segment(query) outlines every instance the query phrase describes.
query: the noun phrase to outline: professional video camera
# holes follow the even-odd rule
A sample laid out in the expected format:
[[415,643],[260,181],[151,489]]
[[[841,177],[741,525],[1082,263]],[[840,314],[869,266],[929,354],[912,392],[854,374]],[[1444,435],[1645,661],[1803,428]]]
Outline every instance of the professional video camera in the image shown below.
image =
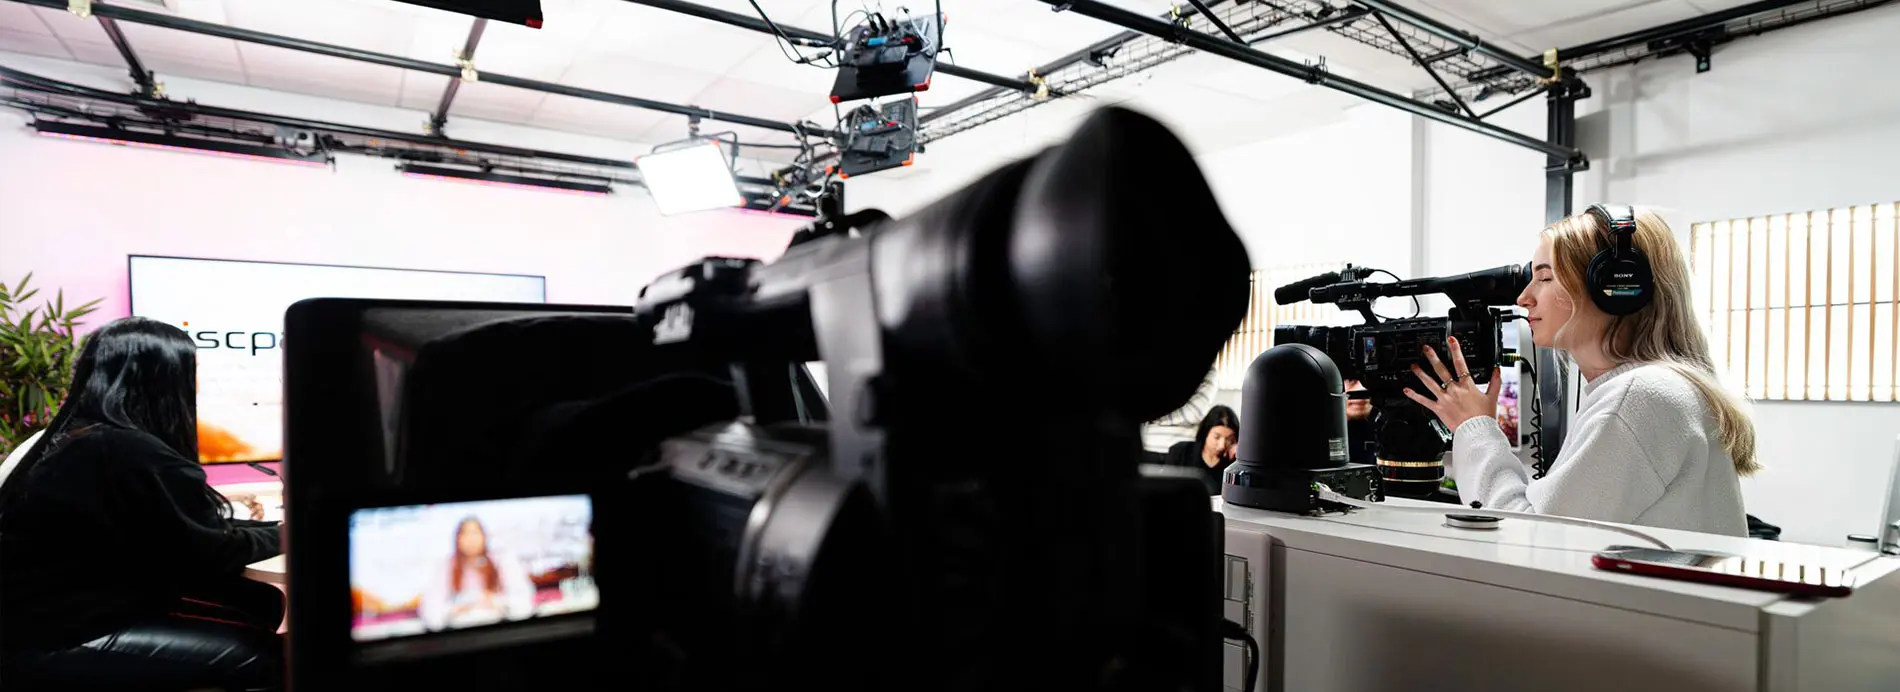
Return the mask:
[[[1492,307],[1513,305],[1530,279],[1530,265],[1509,265],[1455,276],[1373,283],[1366,279],[1382,270],[1353,266],[1301,280],[1274,290],[1276,303],[1283,305],[1309,300],[1359,312],[1366,323],[1352,326],[1281,325],[1275,327],[1274,344],[1300,343],[1319,349],[1334,361],[1343,378],[1359,380],[1367,389],[1351,396],[1370,398],[1374,405],[1374,427],[1384,494],[1401,497],[1429,498],[1443,479],[1443,456],[1452,434],[1431,414],[1403,394],[1405,388],[1424,391],[1410,369],[1416,363],[1428,373],[1433,372],[1421,349],[1429,344],[1446,361],[1450,360],[1447,339],[1457,337],[1474,382],[1488,384],[1493,367],[1512,354],[1502,347],[1501,324],[1519,317],[1511,311]],[[1374,299],[1417,295],[1444,294],[1454,303],[1446,318],[1383,319],[1372,311]]]
[[[1185,402],[1246,310],[1249,260],[1185,147],[1154,119],[1111,107],[1091,116],[1068,142],[996,171],[907,219],[832,210],[773,263],[712,257],[652,281],[634,309],[337,299],[298,302],[287,314],[285,364],[292,682],[297,690],[434,689],[1219,690],[1222,682],[1221,529],[1200,480],[1141,469],[1140,424]],[[807,364],[821,360],[829,383],[827,402]],[[1048,382],[1063,383],[1064,397],[1047,399]],[[1161,178],[1126,175],[1128,170],[1169,171]]]

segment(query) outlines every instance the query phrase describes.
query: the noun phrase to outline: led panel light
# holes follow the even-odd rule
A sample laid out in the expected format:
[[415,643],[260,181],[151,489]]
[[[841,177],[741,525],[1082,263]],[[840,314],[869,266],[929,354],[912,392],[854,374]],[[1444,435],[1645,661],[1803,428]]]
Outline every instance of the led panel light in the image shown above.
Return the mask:
[[58,138],[97,142],[116,145],[214,155],[260,161],[317,167],[328,167],[332,158],[327,153],[317,152],[305,154],[292,151],[285,148],[111,128],[100,126],[35,120],[32,125],[39,134]]
[[611,187],[605,184],[524,176],[415,164],[403,164],[396,167],[407,177],[432,178],[487,185],[604,196],[612,193]]
[[663,215],[671,215],[723,208],[739,207],[745,203],[724,152],[715,141],[647,155],[635,161],[646,187]]

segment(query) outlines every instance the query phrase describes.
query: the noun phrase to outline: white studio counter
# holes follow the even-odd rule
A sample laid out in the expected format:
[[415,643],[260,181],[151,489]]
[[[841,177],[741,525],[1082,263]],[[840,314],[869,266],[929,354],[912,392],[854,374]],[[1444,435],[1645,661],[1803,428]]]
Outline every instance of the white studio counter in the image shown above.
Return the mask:
[[[1563,690],[1897,690],[1900,681],[1900,559],[1845,549],[1639,528],[1678,549],[1711,551],[1854,571],[1859,583],[1851,598],[1819,600],[1601,571],[1591,566],[1591,554],[1613,545],[1644,545],[1636,538],[1596,529],[1508,519],[1492,532],[1449,528],[1440,515],[1361,510],[1317,519],[1222,505],[1216,497],[1215,508],[1226,516],[1227,616],[1246,625],[1263,647],[1257,690],[1345,692],[1400,689]],[[1229,643],[1226,687],[1242,689],[1245,648]]]

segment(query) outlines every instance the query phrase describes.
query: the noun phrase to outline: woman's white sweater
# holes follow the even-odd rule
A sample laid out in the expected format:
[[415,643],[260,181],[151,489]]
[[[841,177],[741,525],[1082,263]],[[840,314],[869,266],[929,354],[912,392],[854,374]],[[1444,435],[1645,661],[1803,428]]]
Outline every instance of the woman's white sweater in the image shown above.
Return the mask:
[[1493,417],[1472,418],[1454,430],[1452,471],[1462,500],[1494,509],[1524,511],[1735,536],[1748,535],[1739,478],[1721,440],[1710,405],[1692,382],[1665,365],[1633,363],[1618,367],[1587,383],[1577,414],[1571,422],[1562,451],[1545,477],[1534,481]]

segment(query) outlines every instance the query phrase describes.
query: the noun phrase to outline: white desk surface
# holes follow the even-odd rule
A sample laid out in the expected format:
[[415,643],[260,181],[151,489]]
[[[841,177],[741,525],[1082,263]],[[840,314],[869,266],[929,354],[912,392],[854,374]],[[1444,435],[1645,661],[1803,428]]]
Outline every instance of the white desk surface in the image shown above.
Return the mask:
[[[1612,545],[1643,545],[1641,539],[1597,529],[1514,519],[1504,519],[1496,530],[1478,531],[1446,527],[1442,515],[1361,510],[1345,515],[1306,517],[1233,506],[1227,507],[1216,497],[1213,505],[1231,523],[1249,524],[1269,534],[1288,549],[1303,550],[1589,602],[1610,604],[1750,632],[1759,631],[1763,609],[1781,604],[1776,610],[1803,609],[1815,602],[1772,593],[1596,570],[1591,564],[1592,554]],[[1838,569],[1852,567],[1863,584],[1900,570],[1900,559],[1884,558],[1870,552],[1633,526],[1680,549],[1703,550]],[[1437,507],[1456,513],[1456,505],[1388,500],[1396,504]]]

